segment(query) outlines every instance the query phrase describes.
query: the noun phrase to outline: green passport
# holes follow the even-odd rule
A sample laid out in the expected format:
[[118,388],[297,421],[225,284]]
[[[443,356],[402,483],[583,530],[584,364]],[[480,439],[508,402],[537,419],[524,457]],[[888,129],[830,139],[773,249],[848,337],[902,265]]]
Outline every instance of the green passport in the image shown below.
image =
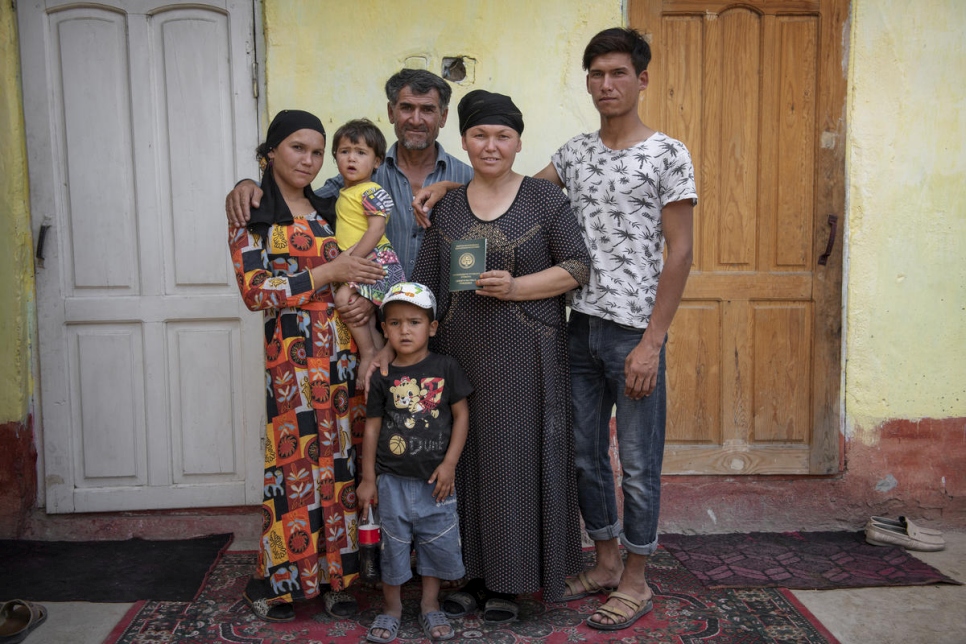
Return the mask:
[[486,238],[481,239],[475,239],[457,240],[452,242],[450,260],[450,275],[449,292],[477,289],[476,281],[481,273],[485,272],[486,246]]

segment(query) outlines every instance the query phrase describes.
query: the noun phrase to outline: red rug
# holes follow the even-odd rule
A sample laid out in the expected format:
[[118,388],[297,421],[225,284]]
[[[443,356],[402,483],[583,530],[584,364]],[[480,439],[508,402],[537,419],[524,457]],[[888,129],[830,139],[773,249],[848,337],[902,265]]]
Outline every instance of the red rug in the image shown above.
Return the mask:
[[709,588],[750,588],[777,587],[793,589],[820,589],[924,585],[938,583],[961,584],[898,547],[872,545],[865,542],[864,532],[833,531],[828,532],[746,533],[699,535],[661,535],[660,544]]
[[[459,633],[453,642],[480,640],[504,643],[542,642],[548,644],[579,642],[669,642],[682,644],[694,642],[737,643],[795,642],[800,644],[837,643],[834,637],[787,591],[766,588],[742,590],[708,589],[667,552],[660,550],[649,560],[649,579],[655,594],[654,611],[626,630],[609,633],[597,631],[582,623],[600,603],[601,595],[561,604],[544,604],[538,595],[520,598],[520,620],[505,626],[484,625],[476,615],[452,622]],[[104,644],[213,643],[279,644],[283,642],[332,643],[364,641],[366,629],[382,607],[381,592],[366,587],[355,591],[361,607],[357,618],[337,620],[327,616],[319,600],[297,605],[295,622],[269,624],[256,619],[240,597],[255,564],[255,553],[226,553],[210,576],[200,596],[193,602],[146,601],[137,603],[108,637]],[[397,642],[425,640],[417,622],[419,586],[411,581],[404,588],[404,615]]]

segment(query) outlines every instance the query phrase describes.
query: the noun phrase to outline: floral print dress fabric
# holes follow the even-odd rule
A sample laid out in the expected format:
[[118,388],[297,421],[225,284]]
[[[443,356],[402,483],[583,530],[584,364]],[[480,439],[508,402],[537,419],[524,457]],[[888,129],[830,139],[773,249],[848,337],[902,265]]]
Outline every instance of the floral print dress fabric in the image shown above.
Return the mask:
[[326,583],[338,591],[354,582],[358,574],[356,479],[356,451],[360,448],[365,419],[363,395],[355,392],[356,353],[348,329],[336,315],[330,286],[316,288],[308,269],[334,259],[340,251],[327,222],[313,214],[287,225],[272,225],[264,239],[244,228],[229,228],[229,246],[239,289],[248,309],[263,311],[265,334],[265,385],[267,408],[262,533],[256,576],[268,580],[271,590],[269,606],[318,596]]

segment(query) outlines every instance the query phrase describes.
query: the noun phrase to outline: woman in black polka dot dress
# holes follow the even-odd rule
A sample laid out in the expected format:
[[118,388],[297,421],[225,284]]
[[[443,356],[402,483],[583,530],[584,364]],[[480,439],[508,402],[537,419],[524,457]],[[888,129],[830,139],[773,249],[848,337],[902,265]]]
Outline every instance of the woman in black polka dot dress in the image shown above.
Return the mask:
[[[562,597],[565,577],[581,571],[579,523],[574,467],[564,294],[589,280],[590,261],[576,220],[561,190],[547,181],[525,177],[512,171],[513,160],[521,145],[522,117],[508,97],[477,90],[467,95],[458,107],[463,144],[476,173],[470,184],[452,191],[435,207],[432,226],[428,229],[411,279],[428,285],[438,297],[440,325],[432,349],[456,357],[476,389],[469,398],[470,426],[468,441],[457,469],[457,492],[469,593],[483,603],[484,619],[514,618],[516,606],[506,602],[514,595],[543,589],[546,600]],[[486,239],[486,266],[474,290],[449,292],[450,247],[455,240]]]

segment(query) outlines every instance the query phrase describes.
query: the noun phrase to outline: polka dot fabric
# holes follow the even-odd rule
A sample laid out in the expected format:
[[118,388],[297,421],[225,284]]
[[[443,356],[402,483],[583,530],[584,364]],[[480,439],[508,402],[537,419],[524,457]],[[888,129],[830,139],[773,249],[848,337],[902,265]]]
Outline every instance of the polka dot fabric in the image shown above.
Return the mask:
[[588,280],[590,261],[570,205],[559,189],[548,182],[526,178],[508,212],[490,222],[475,218],[467,201],[465,188],[451,192],[436,207],[432,227],[428,229],[412,278],[429,286],[437,296],[440,324],[432,349],[457,358],[476,390],[469,398],[470,426],[468,440],[458,466],[456,479],[465,565],[469,578],[483,578],[491,591],[526,594],[541,589],[549,601],[563,596],[565,576],[577,573],[581,567],[564,296],[523,302],[508,302],[481,296],[472,291],[448,292],[450,248],[454,240],[477,238],[487,239],[486,270],[506,270],[515,276],[530,275],[555,265],[566,269],[581,285]]

